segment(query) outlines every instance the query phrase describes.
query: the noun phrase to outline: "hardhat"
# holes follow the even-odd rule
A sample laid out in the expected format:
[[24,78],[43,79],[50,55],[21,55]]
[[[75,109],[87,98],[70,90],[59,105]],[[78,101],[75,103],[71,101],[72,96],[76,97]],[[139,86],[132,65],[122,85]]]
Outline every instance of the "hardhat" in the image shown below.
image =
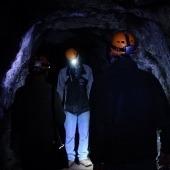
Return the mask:
[[47,59],[44,55],[34,55],[30,58],[29,67],[29,71],[34,72],[48,71],[50,67],[50,65]]
[[77,50],[73,48],[70,48],[66,50],[65,55],[67,60],[71,60],[79,57],[78,51]]
[[66,59],[68,60],[70,64],[74,66],[77,65],[79,57],[79,55],[78,51],[74,48],[70,48],[66,50],[65,55]]
[[135,38],[133,34],[129,32],[124,31],[120,31],[116,33],[115,33],[112,38],[110,46],[111,54],[124,54],[126,55],[133,54],[135,49]]

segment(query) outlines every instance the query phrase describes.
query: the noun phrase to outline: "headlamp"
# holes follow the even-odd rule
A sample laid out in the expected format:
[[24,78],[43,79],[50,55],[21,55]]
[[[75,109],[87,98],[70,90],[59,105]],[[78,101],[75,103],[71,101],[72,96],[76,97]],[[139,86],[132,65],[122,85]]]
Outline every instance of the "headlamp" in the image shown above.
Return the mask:
[[41,65],[41,61],[35,61],[34,66],[36,67],[40,67]]
[[70,62],[70,63],[72,66],[76,66],[78,63],[78,59],[76,57],[74,60],[73,58]]
[[125,48],[120,48],[115,46],[111,44],[112,45],[110,45],[112,49],[118,51],[119,52],[123,52],[128,55],[133,53],[135,49],[135,47],[130,45],[123,47]]
[[126,46],[125,49],[125,54],[132,54],[134,52],[135,48],[134,46],[128,45],[130,46]]

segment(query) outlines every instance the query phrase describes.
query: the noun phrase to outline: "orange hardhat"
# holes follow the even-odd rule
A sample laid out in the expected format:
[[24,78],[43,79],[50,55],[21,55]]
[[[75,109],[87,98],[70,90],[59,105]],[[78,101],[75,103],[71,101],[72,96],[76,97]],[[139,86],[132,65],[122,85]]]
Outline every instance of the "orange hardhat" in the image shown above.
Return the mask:
[[72,60],[80,57],[79,56],[79,55],[77,50],[73,48],[70,48],[66,50],[65,55],[67,60]]
[[33,55],[30,59],[29,66],[29,70],[33,72],[48,71],[50,67],[50,65],[47,59],[44,55]]
[[133,34],[129,32],[122,31],[118,31],[120,32],[115,33],[112,38],[110,48],[112,54],[132,54],[134,52],[135,48],[135,38]]

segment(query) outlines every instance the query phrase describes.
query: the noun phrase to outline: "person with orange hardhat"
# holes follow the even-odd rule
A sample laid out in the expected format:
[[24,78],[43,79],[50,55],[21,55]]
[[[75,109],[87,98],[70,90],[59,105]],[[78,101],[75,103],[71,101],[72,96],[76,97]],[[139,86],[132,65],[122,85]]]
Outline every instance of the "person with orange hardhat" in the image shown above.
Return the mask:
[[[90,132],[90,156],[94,166],[94,170],[157,170],[157,164],[165,166],[170,165],[170,105],[165,93],[158,79],[151,73],[140,69],[137,64],[133,59],[137,54],[134,55],[136,44],[135,36],[130,31],[119,31],[113,34],[110,44],[109,58],[110,64],[93,82],[90,95],[90,111],[91,113],[89,134]],[[157,163],[157,156],[159,153],[157,144],[157,135],[160,131],[160,141],[161,141],[159,161]]]
[[134,54],[134,52],[136,48],[136,41],[134,35],[130,32],[122,31],[117,32],[113,37],[112,37],[110,45],[110,60],[111,64],[117,57],[128,57]]
[[[46,80],[50,66],[47,58],[43,55],[32,55],[29,61],[28,67],[29,73],[26,80],[24,85],[17,89],[14,100],[12,105],[11,114],[11,140],[10,147],[14,152],[20,158],[21,162],[21,169],[26,170],[59,170],[64,168],[64,161],[62,162],[60,154],[56,151],[54,143],[55,140],[54,135],[54,129],[56,126],[52,123],[55,121],[57,125],[64,125],[65,117],[64,111],[60,97],[58,93]],[[54,96],[54,100],[53,107],[55,108],[53,113],[52,110],[52,101],[53,101],[51,96]]]
[[82,69],[81,65],[80,61],[81,63],[80,59],[79,54],[77,50],[73,48],[70,48],[66,50],[65,55],[68,65],[68,68],[69,66],[71,72],[72,72],[74,76],[78,76],[79,72],[80,74],[80,69]]
[[[74,166],[73,165],[78,156],[79,163],[86,167],[92,166],[92,163],[89,157],[89,149],[88,145],[89,139],[89,122],[90,118],[89,97],[91,87],[93,80],[93,76],[92,69],[87,65],[81,62],[79,53],[77,49],[73,48],[69,48],[65,51],[65,55],[67,62],[67,66],[61,69],[58,76],[57,89],[59,93],[62,100],[64,100],[64,108],[66,116],[65,126],[66,136],[65,145],[67,153],[68,161],[68,167]],[[76,129],[78,125],[78,129],[79,137],[77,151],[75,149],[75,141]]]
[[78,63],[79,59],[79,55],[76,49],[72,48],[70,48],[66,50],[65,55],[67,60],[74,66],[76,66]]

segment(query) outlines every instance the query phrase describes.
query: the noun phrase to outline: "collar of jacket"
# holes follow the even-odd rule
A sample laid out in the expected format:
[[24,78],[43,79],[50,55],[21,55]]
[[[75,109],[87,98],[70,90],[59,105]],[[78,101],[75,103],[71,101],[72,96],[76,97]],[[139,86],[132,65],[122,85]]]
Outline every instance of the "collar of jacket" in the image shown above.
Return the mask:
[[[80,70],[82,75],[85,74],[86,74],[86,72],[84,68],[83,64],[80,65]],[[70,74],[69,71],[70,70],[72,69],[68,66],[67,65],[67,69],[66,74],[69,75]]]

